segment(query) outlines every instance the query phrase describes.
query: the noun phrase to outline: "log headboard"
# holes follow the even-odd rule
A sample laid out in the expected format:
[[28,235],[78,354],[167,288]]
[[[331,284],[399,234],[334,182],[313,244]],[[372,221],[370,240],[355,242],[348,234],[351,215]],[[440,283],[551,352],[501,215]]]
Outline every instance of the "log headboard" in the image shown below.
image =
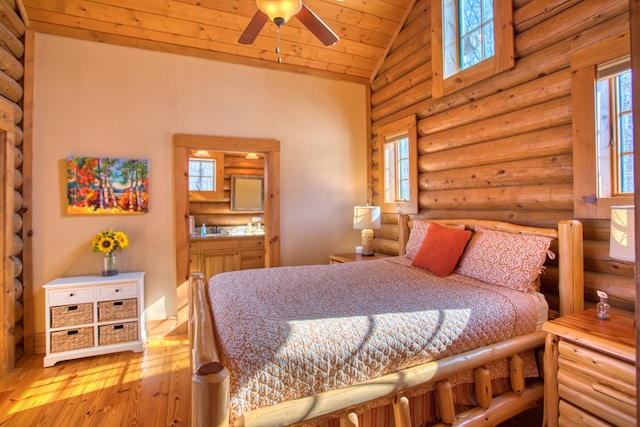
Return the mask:
[[543,235],[557,240],[558,252],[559,276],[558,274],[559,315],[564,315],[584,310],[584,263],[582,239],[582,223],[575,220],[561,220],[557,229],[526,226],[499,221],[468,219],[436,219],[419,216],[402,214],[399,218],[399,255],[404,255],[410,231],[410,221],[422,219],[449,225],[457,225],[464,224],[466,228],[472,230],[478,225],[488,229],[523,234]]

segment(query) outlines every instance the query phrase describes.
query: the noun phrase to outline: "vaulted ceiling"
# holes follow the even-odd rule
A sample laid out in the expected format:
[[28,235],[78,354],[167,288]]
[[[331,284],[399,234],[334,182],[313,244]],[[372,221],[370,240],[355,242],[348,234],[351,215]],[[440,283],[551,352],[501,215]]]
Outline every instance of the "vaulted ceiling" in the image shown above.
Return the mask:
[[257,10],[255,0],[24,0],[30,28],[40,32],[121,45],[189,55],[255,66],[286,70],[366,83],[372,81],[416,0],[305,0],[304,4],[319,16],[341,39],[334,45],[326,48],[295,16],[280,29],[280,50],[283,63],[278,63],[276,25],[268,21],[252,45],[241,45],[237,41]]

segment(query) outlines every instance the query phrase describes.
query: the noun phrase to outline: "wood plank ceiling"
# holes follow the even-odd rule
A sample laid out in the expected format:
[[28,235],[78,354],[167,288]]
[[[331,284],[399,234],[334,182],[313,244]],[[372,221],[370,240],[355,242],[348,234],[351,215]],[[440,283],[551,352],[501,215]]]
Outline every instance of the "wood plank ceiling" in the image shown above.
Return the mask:
[[325,47],[294,17],[281,28],[281,48],[282,63],[278,64],[276,49],[277,27],[272,23],[267,23],[252,45],[240,45],[238,39],[257,10],[256,0],[24,0],[30,28],[38,32],[134,47],[177,53],[254,66],[285,70],[366,83],[372,80],[416,0],[305,0],[305,4],[321,18],[341,39],[333,46]]

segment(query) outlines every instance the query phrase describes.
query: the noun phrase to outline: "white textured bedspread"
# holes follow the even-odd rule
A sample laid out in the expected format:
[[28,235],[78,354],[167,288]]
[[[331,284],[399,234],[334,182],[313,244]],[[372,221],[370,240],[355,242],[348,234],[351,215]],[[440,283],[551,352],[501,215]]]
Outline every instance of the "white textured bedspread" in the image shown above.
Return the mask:
[[213,276],[208,285],[221,361],[231,371],[231,420],[247,411],[316,393],[357,383],[405,368],[532,332],[536,328],[537,308],[529,295],[454,274],[444,279],[410,266],[410,261],[403,256],[385,259],[341,264],[275,268],[232,272]]

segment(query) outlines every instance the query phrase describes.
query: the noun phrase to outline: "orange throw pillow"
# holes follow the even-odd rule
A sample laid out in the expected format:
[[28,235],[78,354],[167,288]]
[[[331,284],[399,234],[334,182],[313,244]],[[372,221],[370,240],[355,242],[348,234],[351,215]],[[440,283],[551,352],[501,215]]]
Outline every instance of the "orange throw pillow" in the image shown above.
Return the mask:
[[438,276],[443,277],[450,275],[454,270],[472,234],[469,230],[452,229],[432,222],[428,226],[426,235],[411,265],[430,271]]

